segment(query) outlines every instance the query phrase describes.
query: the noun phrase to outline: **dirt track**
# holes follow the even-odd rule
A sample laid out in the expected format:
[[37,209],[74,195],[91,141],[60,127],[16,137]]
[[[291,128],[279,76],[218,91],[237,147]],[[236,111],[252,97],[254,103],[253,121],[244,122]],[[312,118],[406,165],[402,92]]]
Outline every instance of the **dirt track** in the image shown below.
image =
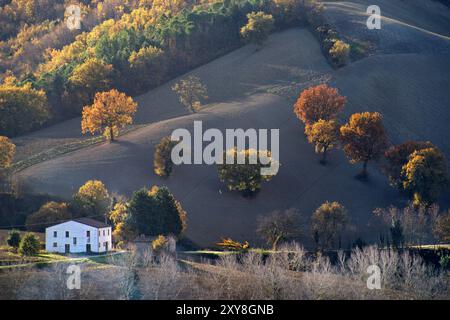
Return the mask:
[[[393,41],[378,43],[373,55],[334,72],[327,64],[313,36],[307,30],[293,29],[272,36],[262,50],[257,51],[250,45],[193,71],[207,84],[210,97],[209,104],[198,114],[190,115],[183,109],[170,89],[171,82],[138,97],[139,107],[137,122],[148,126],[121,137],[119,142],[91,147],[33,166],[19,173],[18,177],[33,190],[69,196],[88,179],[99,179],[104,181],[110,191],[128,195],[138,188],[155,184],[165,184],[171,189],[187,211],[189,219],[188,237],[202,245],[211,245],[222,236],[228,236],[241,240],[255,241],[256,217],[274,210],[295,207],[308,217],[314,209],[326,200],[337,200],[345,205],[364,239],[374,235],[366,234],[365,226],[374,207],[400,203],[399,197],[377,170],[371,168],[372,178],[370,183],[364,184],[352,178],[360,168],[348,164],[341,151],[332,151],[329,167],[320,166],[312,148],[305,140],[302,127],[292,113],[292,92],[298,93],[304,87],[328,80],[349,98],[345,114],[368,110],[382,112],[391,139],[395,142],[411,139],[433,140],[450,157],[449,127],[450,115],[447,109],[450,104],[448,93],[450,86],[450,62],[448,57],[450,13],[444,12],[440,4],[427,5],[422,11],[412,10],[415,15],[423,13],[415,28],[409,25],[417,16],[406,18],[407,12],[402,1],[388,1],[398,5],[389,5],[389,14],[399,14],[398,22],[391,17],[379,39],[393,29],[403,45],[391,49]],[[183,166],[175,168],[173,177],[163,181],[152,173],[153,145],[163,136],[180,127],[192,129],[193,120],[203,120],[204,128],[280,128],[280,172],[271,182],[264,184],[260,193],[254,199],[246,199],[237,194],[225,191],[224,185],[219,183],[215,166]],[[79,135],[79,119],[75,119],[22,138],[29,142],[56,139],[76,139]],[[337,10],[345,5],[364,12],[364,0],[327,3],[327,12],[338,25],[343,13]],[[365,33],[365,14],[357,14],[352,17],[352,35],[357,36]],[[432,23],[427,17],[435,13],[441,17]],[[350,36],[346,28],[341,26],[340,32],[345,36]],[[379,0],[382,9],[388,2]],[[418,0],[413,3],[427,2]]]

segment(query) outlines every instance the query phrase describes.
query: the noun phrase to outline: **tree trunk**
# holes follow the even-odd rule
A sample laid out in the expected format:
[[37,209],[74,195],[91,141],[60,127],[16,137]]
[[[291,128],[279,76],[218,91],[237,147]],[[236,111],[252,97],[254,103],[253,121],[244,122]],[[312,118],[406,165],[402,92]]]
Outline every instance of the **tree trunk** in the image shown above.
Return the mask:
[[109,127],[110,137],[110,142],[113,142],[114,140],[114,131],[112,126]]
[[365,160],[363,163],[363,168],[361,172],[360,177],[364,179],[367,178],[368,174],[367,169],[368,160]]
[[324,165],[327,163],[327,149],[328,148],[324,147],[322,155],[322,160],[319,162]]

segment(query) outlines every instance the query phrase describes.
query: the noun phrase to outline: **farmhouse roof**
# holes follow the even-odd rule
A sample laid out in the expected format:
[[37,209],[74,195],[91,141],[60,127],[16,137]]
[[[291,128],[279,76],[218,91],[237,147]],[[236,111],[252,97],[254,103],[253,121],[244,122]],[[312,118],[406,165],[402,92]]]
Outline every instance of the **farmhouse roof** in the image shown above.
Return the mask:
[[72,219],[72,221],[78,222],[92,227],[98,228],[102,228],[111,227],[107,224],[90,218],[81,217],[83,218]]

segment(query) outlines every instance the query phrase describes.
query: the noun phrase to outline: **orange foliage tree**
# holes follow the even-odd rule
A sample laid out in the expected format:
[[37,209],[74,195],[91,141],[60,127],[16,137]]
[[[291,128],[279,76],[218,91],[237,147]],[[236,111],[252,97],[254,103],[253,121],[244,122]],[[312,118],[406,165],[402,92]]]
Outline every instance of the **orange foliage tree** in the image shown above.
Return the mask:
[[349,122],[340,128],[341,138],[343,145],[343,149],[345,153],[350,159],[351,163],[363,162],[363,169],[359,176],[361,178],[367,178],[367,165],[370,160],[378,160],[383,154],[388,144],[387,136],[382,121],[382,117],[380,113],[376,112],[366,112],[364,113],[356,113],[351,116]]
[[313,124],[321,119],[327,121],[336,119],[338,115],[343,109],[347,99],[339,94],[337,89],[329,87],[325,84],[323,84],[304,90],[294,105],[294,112],[297,116],[305,125],[306,129]]
[[89,132],[92,134],[103,131],[106,137],[112,142],[119,129],[133,122],[133,115],[137,109],[137,103],[134,102],[132,98],[114,89],[110,90],[111,91],[97,93],[95,96],[94,103],[90,106],[86,106],[83,108],[81,125],[83,134]]

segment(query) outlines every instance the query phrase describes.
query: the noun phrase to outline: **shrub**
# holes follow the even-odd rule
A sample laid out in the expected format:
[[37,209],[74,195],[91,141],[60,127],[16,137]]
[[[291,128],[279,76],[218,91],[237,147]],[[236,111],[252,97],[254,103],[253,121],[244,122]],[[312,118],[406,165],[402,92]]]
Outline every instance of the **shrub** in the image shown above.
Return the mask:
[[49,119],[49,105],[44,91],[32,89],[30,85],[27,85],[20,87],[9,85],[2,85],[0,88],[0,135],[14,136],[37,128]]
[[252,12],[247,15],[248,21],[246,25],[240,29],[240,33],[243,38],[260,46],[268,37],[270,33],[274,26],[274,21],[273,16],[265,13],[261,11],[259,12]]
[[338,41],[335,41],[329,52],[330,55],[333,63],[336,67],[340,67],[344,66],[349,62],[350,45],[340,40],[336,40]]
[[19,246],[19,253],[24,256],[31,256],[35,255],[39,252],[40,248],[40,243],[38,238],[32,233],[26,233],[22,239]]
[[170,136],[168,136],[161,139],[161,140],[156,147],[154,155],[154,171],[157,175],[162,177],[166,177],[170,176],[173,167],[173,163],[171,157],[171,153],[173,148],[177,142],[171,140]]
[[21,237],[19,231],[15,230],[11,230],[8,234],[8,237],[6,241],[8,245],[16,249],[20,247],[19,246],[21,241]]

